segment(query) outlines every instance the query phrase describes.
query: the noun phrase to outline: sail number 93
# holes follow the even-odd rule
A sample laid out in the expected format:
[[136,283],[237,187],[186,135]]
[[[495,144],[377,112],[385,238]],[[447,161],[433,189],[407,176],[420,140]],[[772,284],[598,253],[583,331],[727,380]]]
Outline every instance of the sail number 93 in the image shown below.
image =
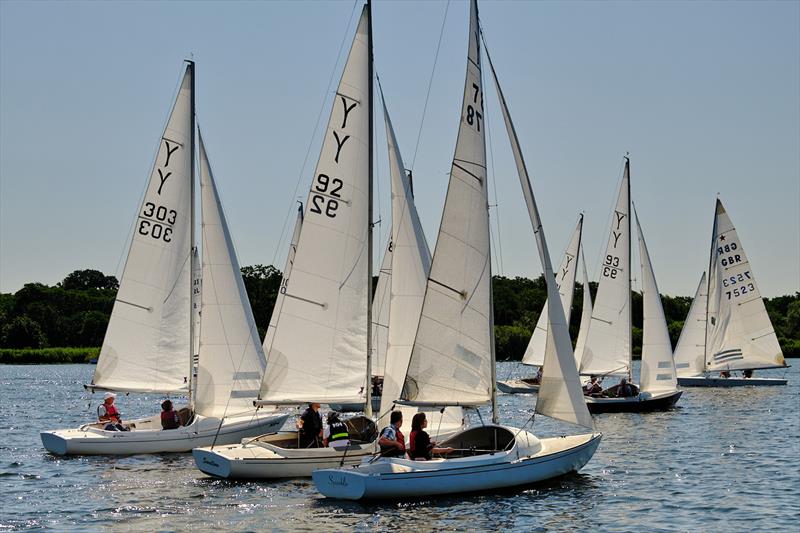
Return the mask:
[[325,174],[319,174],[316,179],[311,192],[317,192],[323,194],[312,194],[310,205],[311,203],[310,211],[313,213],[324,214],[331,218],[335,218],[341,197],[340,192],[343,185],[342,179],[332,178]]
[[618,273],[618,269],[620,262],[619,257],[610,255],[607,255],[604,262],[602,273],[604,277],[608,277],[612,279],[616,279]]

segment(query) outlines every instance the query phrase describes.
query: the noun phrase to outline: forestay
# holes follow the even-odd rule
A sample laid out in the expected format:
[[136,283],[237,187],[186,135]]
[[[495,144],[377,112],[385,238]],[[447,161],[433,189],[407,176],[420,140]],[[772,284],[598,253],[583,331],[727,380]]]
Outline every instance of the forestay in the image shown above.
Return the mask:
[[337,90],[307,202],[303,226],[272,346],[268,355],[268,370],[259,397],[272,403],[285,403],[317,401],[321,403],[355,403],[365,401],[366,369],[368,352],[367,337],[368,260],[369,210],[369,78],[368,13],[365,7]]
[[587,336],[593,310],[590,285],[584,257],[583,247],[582,245],[580,251],[581,273],[580,282],[583,288],[583,299],[580,325],[575,347],[574,354],[577,368],[581,368],[581,359]]
[[632,341],[630,263],[630,246],[631,228],[629,212],[630,199],[630,163],[626,157],[625,168],[616,205],[612,217],[609,238],[600,271],[600,278],[591,321],[581,361],[580,373],[585,374],[612,375],[630,375]]
[[706,273],[703,272],[677,344],[674,355],[677,375],[681,377],[697,376],[704,372],[705,364],[706,313],[708,290]]
[[373,298],[372,328],[370,356],[371,360],[371,371],[374,376],[383,376],[385,372],[388,338],[388,327],[390,307],[393,247],[393,242],[390,240],[386,247],[378,276],[378,280]]
[[544,232],[527,170],[514,126],[495,71],[487,50],[487,56],[489,60],[507,131],[516,163],[519,178],[534,233],[547,287],[548,303],[548,337],[543,366],[543,374],[538,394],[536,412],[549,417],[562,420],[589,428],[593,428],[593,421],[586,405],[582,392],[579,374],[576,367],[567,324],[558,291]]
[[[571,312],[577,268],[577,257],[581,242],[583,215],[581,214],[577,225],[574,231],[556,276],[561,303],[564,310],[566,323],[569,324]],[[547,338],[547,326],[548,320],[547,303],[546,301],[522,359],[522,364],[539,366],[543,364]]]
[[461,120],[445,203],[419,323],[402,395],[403,399],[419,404],[454,405],[478,405],[488,403],[492,397],[492,372],[490,299],[491,281],[488,206],[486,182],[485,131],[477,17],[477,9],[473,1],[471,7],[467,72],[463,96]]
[[194,67],[188,64],[178,94],[160,141],[156,159],[134,227],[132,239],[120,284],[92,382],[94,387],[114,390],[166,393],[185,393],[188,389],[192,353],[191,326],[192,243],[191,238],[192,212],[192,137],[193,121],[192,98]]
[[302,203],[298,206],[298,212],[289,248],[280,286],[262,347],[265,354],[269,353],[277,326],[277,322],[282,308],[286,290],[292,269],[303,221],[303,208]]
[[203,142],[200,136],[200,176],[202,211],[202,243],[203,273],[201,326],[195,408],[199,414],[212,417],[222,417],[254,410],[252,403],[258,393],[266,363],[237,258]]
[[706,369],[712,371],[780,367],[785,366],[784,358],[748,260],[734,227],[721,201],[717,198],[712,244],[709,280]]
[[640,390],[650,392],[670,390],[677,390],[677,380],[670,339],[666,320],[649,254],[637,214],[635,210],[642,274],[643,312],[643,327],[642,360],[640,379]]

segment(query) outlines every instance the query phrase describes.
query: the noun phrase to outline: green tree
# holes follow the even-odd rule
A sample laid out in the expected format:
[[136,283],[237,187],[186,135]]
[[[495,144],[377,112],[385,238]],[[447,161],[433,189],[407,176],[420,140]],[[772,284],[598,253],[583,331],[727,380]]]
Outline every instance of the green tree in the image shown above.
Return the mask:
[[119,286],[118,281],[115,276],[107,276],[100,271],[89,269],[77,270],[67,275],[59,285],[66,290],[77,290],[104,289],[117,290]]
[[281,272],[273,266],[256,265],[242,267],[241,272],[260,337],[263,339],[272,313],[282,277]]
[[26,316],[17,316],[9,323],[4,326],[2,333],[2,346],[6,348],[42,348],[47,346],[47,339],[38,323]]

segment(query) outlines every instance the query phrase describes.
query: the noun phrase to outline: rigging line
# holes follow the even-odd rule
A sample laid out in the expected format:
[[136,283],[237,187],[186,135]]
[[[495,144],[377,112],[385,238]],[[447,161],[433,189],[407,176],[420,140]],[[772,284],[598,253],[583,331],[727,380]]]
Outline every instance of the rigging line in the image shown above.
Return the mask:
[[441,44],[445,27],[446,19],[450,4],[450,0],[448,0],[446,5],[436,49],[436,50],[430,76],[424,105],[417,138],[413,158],[412,156],[411,171],[413,172],[419,146],[430,95],[431,90]]
[[[380,243],[384,242],[384,226],[382,223],[382,201],[380,185],[380,161],[379,161],[381,150],[374,150],[375,158],[373,171],[374,173],[373,181],[376,185],[377,193],[377,207],[378,215],[377,220],[370,220],[369,222],[373,227],[377,224],[379,226],[378,241]],[[373,146],[378,146],[378,128],[373,126]],[[379,253],[378,264],[382,263],[382,255],[379,247],[375,247],[374,252]],[[374,69],[376,79],[380,85],[379,77],[376,69]],[[369,97],[374,100],[374,93]],[[373,206],[376,203],[373,200]],[[372,121],[375,121],[374,116]]]
[[[497,228],[497,246],[495,247],[496,261],[499,267],[500,275],[504,275],[503,257],[501,237],[499,201],[496,185],[497,181],[496,178],[492,139],[489,117],[490,113],[488,111],[489,106],[487,101],[484,113],[484,125],[488,137],[489,145],[489,151],[491,166],[491,178],[495,202],[494,205],[495,220]],[[483,72],[481,69],[481,86],[485,88],[485,82]],[[487,171],[487,179],[489,174]]]
[[328,102],[327,96],[330,92],[341,57],[344,46],[352,24],[353,14],[358,4],[359,0],[355,0],[353,6],[346,29],[343,36],[330,76],[328,84],[323,96],[321,106],[308,144],[306,153],[290,201],[290,206],[285,216],[282,228],[271,263],[273,265],[275,264],[278,254],[281,249],[287,225],[294,207],[293,199],[297,197],[298,192],[308,161],[319,126],[322,117]]

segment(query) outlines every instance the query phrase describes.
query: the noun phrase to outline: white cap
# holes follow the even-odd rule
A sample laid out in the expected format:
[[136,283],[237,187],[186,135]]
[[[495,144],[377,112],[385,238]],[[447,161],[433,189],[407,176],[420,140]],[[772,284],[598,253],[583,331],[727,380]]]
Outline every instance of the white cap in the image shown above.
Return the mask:
[[117,397],[116,396],[116,394],[112,392],[106,392],[104,395],[104,399],[113,398]]

